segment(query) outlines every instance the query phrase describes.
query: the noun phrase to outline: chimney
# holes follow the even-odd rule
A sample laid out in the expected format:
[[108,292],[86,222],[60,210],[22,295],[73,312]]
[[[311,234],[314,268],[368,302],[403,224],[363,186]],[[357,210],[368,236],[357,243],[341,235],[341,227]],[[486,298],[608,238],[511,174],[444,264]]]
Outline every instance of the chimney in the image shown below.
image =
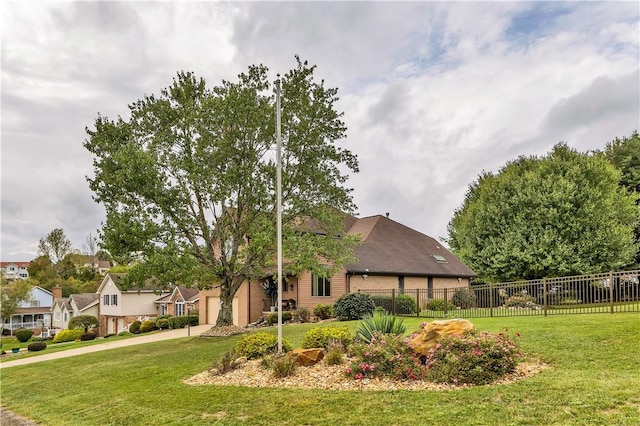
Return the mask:
[[54,302],[57,298],[58,299],[62,298],[62,287],[58,285],[56,285],[56,286],[52,288],[53,298]]

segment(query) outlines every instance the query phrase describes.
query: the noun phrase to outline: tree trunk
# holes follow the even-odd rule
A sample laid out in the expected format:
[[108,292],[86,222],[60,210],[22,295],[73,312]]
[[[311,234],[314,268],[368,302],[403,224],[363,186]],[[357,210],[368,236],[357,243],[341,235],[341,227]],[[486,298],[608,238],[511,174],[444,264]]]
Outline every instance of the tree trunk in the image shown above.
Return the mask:
[[225,280],[220,288],[220,309],[216,323],[216,327],[227,326],[233,325],[233,299],[239,287],[239,284],[236,285],[232,280]]

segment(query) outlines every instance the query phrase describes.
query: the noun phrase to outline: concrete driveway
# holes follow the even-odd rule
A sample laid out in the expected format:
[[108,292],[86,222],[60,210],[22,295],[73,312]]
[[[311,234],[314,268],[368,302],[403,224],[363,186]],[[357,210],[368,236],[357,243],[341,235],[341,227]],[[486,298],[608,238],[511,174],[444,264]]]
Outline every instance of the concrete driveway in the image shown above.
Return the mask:
[[[188,337],[189,329],[185,328],[181,329],[169,330],[152,334],[147,334],[123,340],[115,341],[108,341],[108,339],[103,343],[94,345],[66,350],[53,353],[46,353],[46,350],[40,355],[22,359],[4,361],[0,363],[0,369],[57,359],[95,352],[148,343],[184,337]],[[190,327],[190,334],[193,338],[201,333],[210,329],[213,325],[200,325]]]

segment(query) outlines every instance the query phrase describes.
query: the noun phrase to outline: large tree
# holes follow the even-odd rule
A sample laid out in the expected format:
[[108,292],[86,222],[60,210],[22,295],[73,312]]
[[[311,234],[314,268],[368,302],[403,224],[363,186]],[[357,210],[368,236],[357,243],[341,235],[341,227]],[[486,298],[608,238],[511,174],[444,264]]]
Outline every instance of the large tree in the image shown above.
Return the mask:
[[[87,179],[97,202],[104,204],[107,218],[101,233],[102,246],[120,262],[132,256],[139,259],[129,274],[129,280],[139,283],[151,277],[157,281],[220,288],[222,305],[216,325],[232,325],[232,299],[246,278],[261,278],[272,274],[276,256],[276,221],[275,102],[266,66],[258,65],[239,75],[236,82],[223,81],[221,85],[208,89],[204,80],[190,73],[179,72],[172,85],[157,95],[149,95],[130,105],[130,118],[113,120],[99,116],[84,145],[94,156],[95,177]],[[324,258],[338,266],[350,260],[355,239],[344,234],[341,212],[351,212],[354,208],[349,189],[345,187],[348,171],[357,172],[358,166],[356,156],[337,144],[346,137],[346,128],[335,108],[337,90],[314,80],[314,67],[296,57],[297,66],[282,77],[282,140],[283,248],[287,271],[295,274],[305,269],[325,273],[320,263]]]
[[3,277],[0,287],[0,320],[1,324],[0,329],[4,328],[5,323],[10,320],[11,317],[16,311],[20,307],[21,303],[29,301],[31,298],[31,289],[33,286],[32,280],[16,280],[10,284],[5,282]]
[[628,264],[638,248],[634,242],[633,228],[639,216],[634,197],[619,186],[620,173],[601,155],[580,153],[563,143],[556,145],[549,155],[542,157],[521,157],[507,164],[496,174],[484,172],[470,186],[462,206],[456,211],[449,225],[449,243],[454,252],[483,278],[492,281],[504,281],[601,272],[619,268]]
[[55,264],[59,263],[66,255],[72,252],[72,246],[70,241],[62,229],[56,228],[47,235],[47,236],[40,239],[38,249],[40,255],[48,256],[51,261]]

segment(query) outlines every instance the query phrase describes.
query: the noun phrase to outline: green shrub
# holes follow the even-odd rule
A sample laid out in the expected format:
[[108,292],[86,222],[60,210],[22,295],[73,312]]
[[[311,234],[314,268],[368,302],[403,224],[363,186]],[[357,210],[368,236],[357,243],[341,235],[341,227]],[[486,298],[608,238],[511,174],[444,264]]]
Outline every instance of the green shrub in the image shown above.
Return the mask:
[[129,327],[129,332],[133,333],[134,334],[139,334],[140,332],[141,321],[137,320],[136,320],[132,322]]
[[[268,320],[269,324],[277,324],[278,320],[278,313],[276,312],[274,313],[270,313],[268,317]],[[288,311],[283,311],[282,314],[282,320],[283,322],[288,321],[292,319],[292,313]]]
[[173,316],[168,314],[165,314],[161,315],[157,317],[156,316],[156,321],[162,319],[168,319],[172,317]]
[[310,312],[308,308],[304,307],[298,307],[293,313],[293,317],[297,319],[299,322],[304,323],[309,322],[310,316]]
[[[432,299],[427,303],[426,308],[427,310],[438,311],[444,311],[445,309],[445,300],[443,299]],[[447,309],[451,308],[451,304],[447,304]]]
[[356,337],[369,344],[374,336],[374,333],[402,335],[406,330],[406,329],[401,318],[385,313],[375,313],[371,316],[366,317],[358,323],[356,331]]
[[330,342],[333,340],[339,341],[345,348],[351,343],[353,339],[350,330],[345,326],[335,326],[331,327],[317,327],[306,332],[301,345],[303,349],[316,348],[323,348],[327,349]]
[[129,331],[125,330],[122,331],[117,334],[119,336],[126,336],[134,334]]
[[289,354],[282,354],[273,356],[272,361],[272,366],[273,376],[276,378],[284,378],[293,376],[295,373],[297,365],[297,361],[296,357]]
[[[235,351],[241,356],[246,356],[248,359],[257,358],[267,355],[276,353],[278,349],[278,339],[276,335],[265,332],[259,332],[257,333],[245,334],[236,342]],[[282,341],[282,347],[284,352],[288,352],[292,349],[292,345],[284,339]]]
[[221,357],[213,360],[212,369],[215,374],[223,374],[227,372],[231,371],[237,368],[240,365],[236,362],[238,358],[238,354],[233,349],[224,353],[223,353]]
[[321,319],[321,320],[325,320],[331,318],[333,315],[333,310],[331,305],[327,304],[319,304],[314,306],[313,311],[314,315]]
[[372,314],[375,307],[372,297],[368,294],[364,293],[350,293],[344,295],[337,299],[333,306],[333,310],[336,317],[341,321],[356,320],[361,319],[366,316]]
[[491,383],[514,371],[517,363],[521,356],[517,344],[507,335],[502,333],[496,334],[475,331],[459,337],[449,337],[442,339],[438,345],[432,349],[426,359],[426,378],[438,383],[482,385]]
[[154,320],[149,319],[142,322],[140,326],[140,332],[142,333],[146,333],[152,331],[156,328]]
[[18,341],[23,342],[23,343],[28,341],[33,335],[34,331],[29,329],[23,328],[19,328],[21,329],[16,330],[15,335],[18,340]]
[[325,358],[325,362],[329,365],[340,365],[344,363],[344,359],[343,354],[345,349],[339,341],[331,340],[327,346],[327,352]]
[[355,359],[346,370],[347,375],[358,380],[370,377],[380,377],[385,376],[403,380],[419,380],[423,378],[425,369],[414,355],[412,348],[408,345],[403,336],[397,335],[386,335],[376,332],[370,343],[361,343],[353,345],[351,349]]
[[531,296],[524,294],[516,294],[509,297],[505,300],[504,305],[506,307],[532,308],[536,308],[538,306],[535,302],[535,298]]
[[175,316],[168,319],[169,321],[170,328],[174,329],[183,328],[190,324],[192,326],[198,325],[199,318],[195,316]]
[[[414,297],[404,294],[399,294],[395,296],[395,310],[396,314],[407,315],[417,313],[417,303]],[[388,312],[393,312],[393,301],[391,296],[377,296],[376,295],[372,296],[376,308],[381,307]]]
[[98,319],[94,316],[88,315],[81,315],[74,317],[69,321],[68,328],[70,329],[81,328],[87,332],[90,328],[98,327],[99,323]]
[[164,330],[169,328],[169,320],[166,318],[161,318],[156,320],[155,325],[158,329]]
[[58,343],[74,341],[80,339],[80,336],[84,333],[83,329],[75,329],[71,330],[65,329],[57,333],[53,339],[53,343]]
[[82,341],[86,341],[95,340],[98,334],[91,332],[84,333],[84,331],[80,336],[80,340]]
[[459,289],[455,291],[450,303],[459,308],[464,309],[475,308],[477,305],[477,298],[474,291],[470,289]]
[[28,347],[27,346],[29,352],[41,351],[42,350],[46,349],[47,345],[46,342],[42,341],[37,341],[39,342],[34,342],[29,344]]

